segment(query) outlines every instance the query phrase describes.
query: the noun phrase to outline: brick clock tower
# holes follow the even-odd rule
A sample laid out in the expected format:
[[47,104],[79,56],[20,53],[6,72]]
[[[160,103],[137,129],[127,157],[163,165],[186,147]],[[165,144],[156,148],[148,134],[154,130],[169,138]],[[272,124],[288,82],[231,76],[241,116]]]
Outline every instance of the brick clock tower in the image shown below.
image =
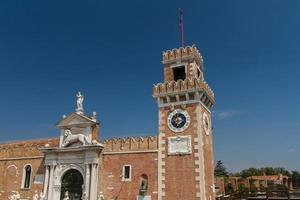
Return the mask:
[[175,49],[163,52],[164,82],[154,85],[153,90],[153,95],[157,101],[159,109],[159,131],[158,154],[158,200],[206,200],[215,199],[214,188],[214,174],[213,151],[212,135],[211,114],[211,109],[214,103],[214,94],[204,79],[204,69],[202,57],[198,50],[195,46],[188,46],[184,48]]

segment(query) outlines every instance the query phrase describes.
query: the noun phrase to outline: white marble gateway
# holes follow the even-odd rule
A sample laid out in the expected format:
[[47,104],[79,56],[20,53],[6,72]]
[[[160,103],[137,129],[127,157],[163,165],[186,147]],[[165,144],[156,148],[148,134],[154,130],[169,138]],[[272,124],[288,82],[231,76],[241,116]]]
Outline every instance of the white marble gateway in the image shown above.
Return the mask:
[[[92,139],[93,128],[98,124],[95,114],[91,117],[85,115],[83,111],[83,95],[80,93],[77,94],[77,108],[75,112],[67,116],[64,116],[62,120],[58,122],[57,126],[60,130],[60,134],[59,147],[50,147],[47,145],[41,149],[45,156],[45,166],[46,170],[44,181],[44,194],[46,200],[75,199],[81,199],[82,196],[86,200],[96,200],[98,191],[97,191],[99,163],[99,156],[103,148],[103,146],[96,141]],[[80,183],[76,185],[76,191],[67,191],[74,185],[63,182],[70,173],[72,177],[77,177]],[[73,194],[74,197],[70,198]]]

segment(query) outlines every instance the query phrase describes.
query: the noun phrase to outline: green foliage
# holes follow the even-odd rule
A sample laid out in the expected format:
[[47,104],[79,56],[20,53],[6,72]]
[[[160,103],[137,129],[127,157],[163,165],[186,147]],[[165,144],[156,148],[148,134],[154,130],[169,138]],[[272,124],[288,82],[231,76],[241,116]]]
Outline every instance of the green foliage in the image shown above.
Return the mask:
[[227,194],[230,194],[234,192],[234,190],[231,184],[230,183],[228,184],[227,185],[225,189],[225,193]]
[[228,175],[228,173],[222,161],[220,160],[218,160],[216,165],[215,168],[214,172],[216,177],[227,177]]
[[276,175],[280,174],[285,175],[290,177],[291,175],[289,171],[284,168],[280,167],[276,168],[270,167],[267,167],[263,168],[249,168],[241,171],[240,173],[236,174],[237,175],[242,177],[245,178],[252,176],[261,176],[265,174],[266,175]]
[[280,174],[284,175],[289,176],[291,175],[289,171],[284,168],[280,167],[276,168],[268,167],[264,167],[266,168],[262,168],[260,169],[264,171],[266,175],[275,175]]
[[258,176],[263,175],[263,173],[260,169],[254,168],[251,168],[243,170],[240,172],[240,176],[244,178],[246,178],[252,176]]
[[260,191],[265,191],[266,189],[264,183],[264,181],[260,181],[259,183],[259,187]]
[[294,187],[300,187],[300,173],[297,171],[292,171],[292,176],[291,174],[292,178],[292,183]]
[[238,190],[240,194],[241,193],[244,192],[245,188],[244,184],[239,184]]

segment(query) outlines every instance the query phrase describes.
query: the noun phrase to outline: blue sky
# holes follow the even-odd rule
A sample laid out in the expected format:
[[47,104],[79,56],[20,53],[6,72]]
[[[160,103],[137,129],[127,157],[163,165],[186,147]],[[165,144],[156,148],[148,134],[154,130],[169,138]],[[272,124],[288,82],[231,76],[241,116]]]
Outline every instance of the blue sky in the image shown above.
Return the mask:
[[205,78],[214,90],[217,102],[213,110],[214,140],[216,160],[222,160],[231,172],[250,167],[280,166],[295,170],[300,170],[299,154],[300,150],[299,118],[300,86],[300,2],[291,0],[239,0],[143,1],[102,1],[98,0],[76,1],[55,1],[12,0],[0,2],[0,89],[1,93],[0,108],[0,141],[25,140],[35,138],[45,138],[59,136],[55,124],[63,115],[75,111],[75,94],[79,89],[85,96],[84,106],[87,113],[97,111],[101,124],[101,138],[134,135],[157,134],[157,107],[151,93],[153,84],[162,81],[161,51],[180,46],[178,26],[178,6],[184,9],[185,32],[186,44],[196,44],[203,55],[206,69]]

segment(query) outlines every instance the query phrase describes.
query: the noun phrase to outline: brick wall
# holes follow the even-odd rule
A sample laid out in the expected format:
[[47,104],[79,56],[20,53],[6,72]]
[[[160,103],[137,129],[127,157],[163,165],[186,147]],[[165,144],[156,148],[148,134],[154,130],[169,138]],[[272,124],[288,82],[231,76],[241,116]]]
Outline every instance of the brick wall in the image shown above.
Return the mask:
[[188,106],[184,109],[189,112],[191,119],[191,123],[189,127],[182,133],[175,134],[168,128],[167,121],[167,117],[170,111],[169,108],[160,108],[160,133],[165,134],[162,138],[162,147],[161,145],[162,153],[162,163],[163,163],[161,176],[163,176],[162,181],[162,193],[166,195],[162,200],[174,200],[172,199],[180,200],[184,198],[186,200],[196,200],[196,194],[199,189],[199,182],[196,182],[195,177],[199,175],[195,170],[196,167],[194,153],[196,153],[192,147],[192,154],[179,156],[178,155],[168,156],[167,137],[173,137],[177,135],[181,136],[186,135],[191,135],[192,144],[196,133],[196,129],[193,122],[195,120],[195,115],[190,113],[195,113],[195,106]]
[[[98,174],[99,174],[99,191],[103,191],[105,196],[110,197],[115,196],[119,194],[120,198],[119,199],[131,200],[136,198],[140,185],[140,176],[145,173],[149,179],[149,187],[147,195],[151,195],[152,199],[157,199],[157,138],[156,136],[150,136],[148,137],[133,137],[113,139],[103,140],[102,142],[105,146],[100,165]],[[43,191],[43,185],[34,183],[36,175],[44,174],[44,158],[43,154],[39,149],[48,144],[52,147],[57,147],[59,142],[57,138],[49,139],[25,141],[3,144],[0,145],[0,170],[1,174],[0,183],[0,200],[7,200],[12,191],[14,190],[19,192],[22,198],[32,199],[32,198],[36,191],[39,193]],[[29,189],[22,189],[23,168],[28,164],[32,166],[31,184]],[[124,163],[132,165],[133,179],[129,182],[123,182],[120,177]],[[112,179],[114,184],[114,190],[109,190]]]
[[[1,173],[0,184],[0,199],[6,200],[13,190],[18,191],[22,198],[28,198],[32,199],[35,191],[41,192],[43,188],[43,184],[35,184],[34,181],[37,174],[44,174],[43,155],[39,148],[43,147],[47,143],[51,146],[58,146],[58,139],[47,139],[45,140],[41,140],[27,141],[17,142],[6,144],[0,144],[0,169]],[[29,189],[22,189],[22,180],[24,167],[30,163],[32,171],[30,179],[30,185]]]
[[[139,192],[140,187],[141,183],[141,176],[145,174],[148,176],[148,188],[147,195],[150,195],[152,200],[157,200],[157,152],[149,153],[137,153],[115,154],[104,154],[102,159],[105,164],[101,166],[100,172],[99,179],[98,191],[103,191],[104,197],[108,200],[117,198],[119,200],[135,200]],[[132,177],[131,181],[122,181],[122,173],[124,165],[131,165],[132,169]]]

